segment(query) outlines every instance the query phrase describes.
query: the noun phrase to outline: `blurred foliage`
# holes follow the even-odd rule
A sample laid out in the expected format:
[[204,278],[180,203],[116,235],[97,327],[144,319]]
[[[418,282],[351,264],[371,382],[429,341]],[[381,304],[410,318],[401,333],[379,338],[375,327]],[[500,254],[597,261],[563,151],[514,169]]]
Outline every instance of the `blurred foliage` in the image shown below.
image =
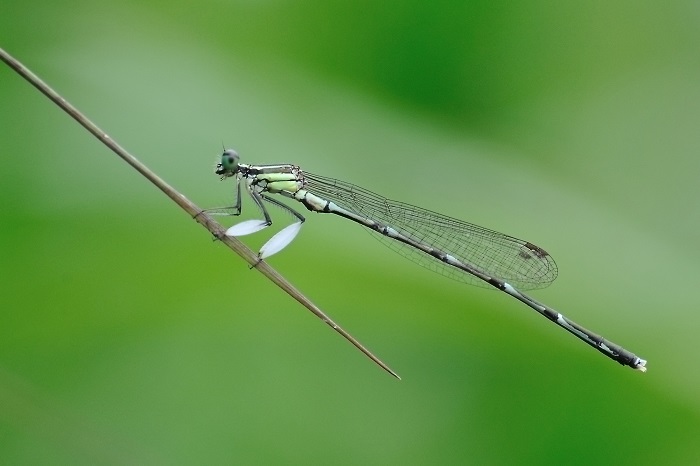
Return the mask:
[[[589,2],[582,4],[463,2],[220,1],[202,2],[5,2],[0,7],[0,46],[11,52],[168,181],[205,208],[231,202],[231,183],[219,183],[211,170],[222,144],[235,147],[248,163],[294,162],[311,171],[355,182],[374,191],[531,240],[549,250],[559,262],[560,279],[535,297],[650,361],[646,376],[617,366],[513,300],[496,293],[452,282],[405,261],[342,219],[310,214],[300,238],[269,262],[404,377],[401,383],[387,376],[289,298],[208,237],[205,232],[5,66],[0,67],[0,128],[2,220],[0,231],[0,464],[699,464],[700,379],[692,361],[698,350],[697,246],[700,101],[700,10],[694,2]],[[267,232],[245,239],[254,249],[264,242]]]

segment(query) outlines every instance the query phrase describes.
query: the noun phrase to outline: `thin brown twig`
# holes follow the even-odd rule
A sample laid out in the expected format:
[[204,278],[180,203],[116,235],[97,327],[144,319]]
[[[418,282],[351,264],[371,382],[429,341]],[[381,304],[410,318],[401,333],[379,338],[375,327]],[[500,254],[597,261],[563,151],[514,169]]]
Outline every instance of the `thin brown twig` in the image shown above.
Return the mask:
[[156,186],[173,201],[217,238],[257,270],[304,306],[316,316],[336,331],[379,366],[396,378],[401,379],[394,371],[336,323],[266,262],[259,259],[258,255],[251,250],[236,238],[225,235],[225,228],[218,223],[214,219],[167,183],[122,147],[112,138],[32,72],[0,47],[0,59],[4,62],[57,105],[121,158]]

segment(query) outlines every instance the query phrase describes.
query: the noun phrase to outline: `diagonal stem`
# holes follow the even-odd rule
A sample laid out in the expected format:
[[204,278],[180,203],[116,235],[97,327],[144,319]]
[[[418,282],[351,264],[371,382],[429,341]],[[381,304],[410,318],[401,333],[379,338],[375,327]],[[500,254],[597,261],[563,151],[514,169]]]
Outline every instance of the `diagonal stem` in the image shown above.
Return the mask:
[[91,133],[99,140],[151,182],[199,223],[232,250],[271,281],[295,299],[316,316],[332,328],[383,369],[395,377],[401,379],[395,372],[351,335],[337,324],[319,308],[267,263],[259,259],[257,255],[238,239],[226,236],[224,228],[209,215],[162,179],[127,151],[76,108],[68,102],[42,80],[0,47],[0,59],[13,69]]

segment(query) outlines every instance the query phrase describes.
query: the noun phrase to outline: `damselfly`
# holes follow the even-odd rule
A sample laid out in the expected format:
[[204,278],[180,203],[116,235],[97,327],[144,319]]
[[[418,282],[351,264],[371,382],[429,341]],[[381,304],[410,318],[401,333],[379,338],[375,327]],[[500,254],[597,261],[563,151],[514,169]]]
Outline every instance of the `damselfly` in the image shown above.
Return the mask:
[[264,220],[247,220],[233,226],[225,233],[230,236],[241,236],[257,232],[271,225],[272,219],[266,208],[266,203],[274,204],[294,216],[296,221],[278,232],[261,247],[259,254],[261,260],[282,250],[296,237],[305,218],[299,213],[270,195],[279,195],[300,202],[311,212],[335,214],[367,227],[392,249],[424,267],[451,278],[468,283],[491,286],[517,299],[618,363],[645,372],[647,361],[573,322],[555,310],[533,299],[520,291],[542,288],[548,285],[556,278],[558,271],[555,262],[545,250],[529,242],[401,202],[389,199],[353,184],[313,174],[291,164],[269,165],[250,165],[241,163],[237,152],[225,149],[215,172],[222,180],[233,176],[236,182],[236,201],[234,206],[207,210],[210,214],[239,215],[241,211],[241,184],[264,215]]

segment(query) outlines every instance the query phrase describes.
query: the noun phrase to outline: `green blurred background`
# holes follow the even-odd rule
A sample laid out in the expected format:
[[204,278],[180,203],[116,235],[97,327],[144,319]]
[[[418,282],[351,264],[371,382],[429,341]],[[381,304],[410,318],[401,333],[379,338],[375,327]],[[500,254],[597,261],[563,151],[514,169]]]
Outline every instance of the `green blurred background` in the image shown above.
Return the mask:
[[[248,163],[296,163],[313,172],[351,181],[384,194],[527,239],[549,250],[561,268],[558,281],[534,296],[650,361],[645,375],[615,364],[506,295],[450,281],[410,263],[343,219],[310,215],[300,238],[269,262],[404,377],[395,381],[225,248],[160,193],[4,65],[0,67],[0,195],[3,201],[0,235],[0,464],[700,464],[699,261],[700,9],[697,2],[524,2],[156,1],[94,2],[4,0],[0,8],[0,45],[21,60],[159,174],[202,207],[230,203],[232,184],[219,182],[212,169],[223,144],[237,149]],[[266,232],[245,239],[255,249],[270,235]]]

